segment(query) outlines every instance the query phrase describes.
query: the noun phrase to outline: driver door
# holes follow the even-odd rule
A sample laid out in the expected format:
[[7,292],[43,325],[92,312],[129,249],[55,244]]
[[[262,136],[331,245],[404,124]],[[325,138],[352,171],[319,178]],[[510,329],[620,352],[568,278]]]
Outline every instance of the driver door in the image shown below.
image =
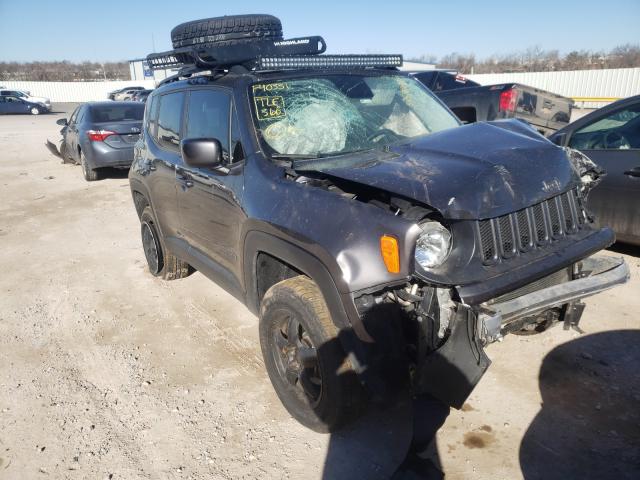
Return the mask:
[[597,119],[575,131],[569,140],[569,146],[580,150],[606,171],[606,175],[600,184],[589,193],[589,206],[599,224],[609,226],[615,231],[618,239],[624,241],[640,242],[640,102],[615,111]]

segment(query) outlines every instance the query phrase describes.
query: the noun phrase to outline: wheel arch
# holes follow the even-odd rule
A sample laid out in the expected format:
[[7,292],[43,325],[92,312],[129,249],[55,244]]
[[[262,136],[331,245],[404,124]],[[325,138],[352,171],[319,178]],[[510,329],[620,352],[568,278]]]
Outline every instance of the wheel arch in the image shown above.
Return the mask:
[[[366,331],[358,314],[350,294],[340,292],[329,269],[319,258],[286,240],[261,231],[251,231],[246,234],[244,245],[244,267],[243,271],[246,294],[246,304],[250,311],[257,315],[259,311],[260,301],[259,277],[258,272],[260,255],[267,255],[285,264],[286,268],[307,276],[315,282],[320,290],[326,303],[333,322],[339,330],[353,331],[359,339],[369,342],[373,340]],[[353,344],[349,344],[348,349],[353,349]],[[348,336],[344,335],[341,339]]]

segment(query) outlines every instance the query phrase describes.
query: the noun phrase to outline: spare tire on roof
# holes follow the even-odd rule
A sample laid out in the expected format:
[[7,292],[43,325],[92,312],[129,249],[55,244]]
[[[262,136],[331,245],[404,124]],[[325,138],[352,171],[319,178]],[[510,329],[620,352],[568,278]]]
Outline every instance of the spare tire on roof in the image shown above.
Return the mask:
[[283,39],[281,22],[276,16],[258,14],[238,15],[208,18],[182,23],[171,30],[172,47],[177,48],[203,44],[222,43],[229,45],[255,39],[279,41]]

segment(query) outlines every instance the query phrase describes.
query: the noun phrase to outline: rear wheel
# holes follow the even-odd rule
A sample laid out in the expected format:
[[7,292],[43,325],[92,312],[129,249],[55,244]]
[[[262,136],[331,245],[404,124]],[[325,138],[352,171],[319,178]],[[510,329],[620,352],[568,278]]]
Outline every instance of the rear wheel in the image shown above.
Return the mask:
[[362,395],[361,388],[337,337],[337,330],[332,321],[321,293],[315,283],[306,276],[298,276],[280,282],[269,289],[262,300],[260,312],[260,340],[265,366],[278,397],[291,415],[302,424],[311,429],[320,432],[334,431],[357,417],[357,406],[361,403]]
[[149,270],[152,275],[160,277],[166,280],[172,280],[187,277],[191,272],[189,264],[170,254],[164,246],[163,240],[152,212],[151,207],[146,206],[143,211],[141,217],[141,234],[143,247]]
[[99,172],[95,169],[91,168],[83,152],[80,150],[80,163],[83,175],[86,181],[95,181],[99,179]]

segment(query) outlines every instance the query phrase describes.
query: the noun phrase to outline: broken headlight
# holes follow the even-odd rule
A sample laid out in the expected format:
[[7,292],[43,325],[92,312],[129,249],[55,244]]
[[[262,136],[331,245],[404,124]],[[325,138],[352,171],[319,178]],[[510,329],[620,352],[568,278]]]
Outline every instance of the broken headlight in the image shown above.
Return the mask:
[[447,258],[451,249],[451,234],[448,229],[438,222],[434,221],[429,221],[419,225],[422,230],[422,232],[418,238],[415,251],[415,260],[422,268],[427,269],[441,265]]

